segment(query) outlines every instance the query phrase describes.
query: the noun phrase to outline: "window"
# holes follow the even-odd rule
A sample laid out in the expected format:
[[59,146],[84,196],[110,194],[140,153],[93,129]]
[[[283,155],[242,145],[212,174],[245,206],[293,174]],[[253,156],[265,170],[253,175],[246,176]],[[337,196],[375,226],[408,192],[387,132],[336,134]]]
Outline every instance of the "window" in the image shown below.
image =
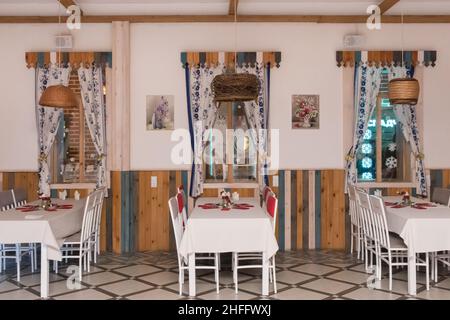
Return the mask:
[[409,144],[405,139],[393,108],[389,103],[388,94],[388,77],[387,70],[383,70],[381,85],[376,107],[370,119],[364,138],[357,155],[358,183],[399,183],[412,182],[412,171],[411,152]]
[[51,152],[51,183],[96,182],[97,170],[97,161],[98,157],[85,117],[84,109],[81,101],[80,90],[81,92],[77,70],[72,70],[69,82],[69,86],[76,95],[79,96],[80,105],[73,107],[64,109],[64,117],[61,121]]
[[206,183],[228,183],[257,182],[257,154],[255,146],[248,130],[251,129],[248,122],[243,102],[234,102],[232,103],[221,103],[218,110],[215,122],[209,132],[209,138],[204,153],[204,170]]

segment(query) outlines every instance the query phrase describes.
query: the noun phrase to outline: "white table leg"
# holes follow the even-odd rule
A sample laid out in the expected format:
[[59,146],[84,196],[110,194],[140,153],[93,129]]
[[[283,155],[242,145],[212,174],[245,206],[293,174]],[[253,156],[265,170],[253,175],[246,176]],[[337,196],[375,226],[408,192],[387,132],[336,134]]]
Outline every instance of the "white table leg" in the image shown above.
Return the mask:
[[49,273],[47,245],[46,246],[43,242],[41,245],[41,284],[40,282],[41,288],[41,298],[48,298],[49,284]]
[[410,247],[408,250],[408,293],[411,295],[416,295],[416,253]]
[[263,296],[267,296],[269,293],[269,275],[268,277],[269,271],[269,260],[267,257],[266,253],[263,252],[262,263],[263,261],[262,276],[262,294]]
[[195,253],[192,253],[188,255],[189,262],[188,260],[189,274],[189,296],[193,297],[196,296],[196,281],[195,262]]

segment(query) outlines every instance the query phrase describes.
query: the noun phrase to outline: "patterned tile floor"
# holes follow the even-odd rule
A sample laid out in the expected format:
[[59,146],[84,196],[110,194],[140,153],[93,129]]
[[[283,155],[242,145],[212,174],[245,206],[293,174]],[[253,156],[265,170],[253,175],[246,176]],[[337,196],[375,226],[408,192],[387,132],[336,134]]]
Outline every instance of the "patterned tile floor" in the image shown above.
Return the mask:
[[[407,296],[407,277],[406,270],[395,270],[392,293],[388,291],[388,280],[385,276],[382,281],[373,283],[371,275],[364,272],[364,266],[352,256],[341,252],[319,251],[295,251],[277,253],[277,278],[278,294],[271,293],[268,299],[310,300],[315,299],[371,299],[450,299],[450,280],[447,269],[441,269],[438,283],[432,282],[430,290],[425,290],[425,276],[423,271],[418,273],[418,293],[416,297]],[[58,274],[51,272],[50,294],[52,299],[101,299],[189,299],[187,282],[184,284],[184,296],[178,296],[178,279],[176,255],[172,253],[162,252],[140,253],[129,256],[120,256],[109,254],[101,255],[97,264],[91,267],[90,273],[84,274],[80,289],[69,289],[67,283],[71,273],[67,269],[68,265],[61,265]],[[253,300],[261,299],[261,270],[241,270],[239,277],[239,293],[235,295],[231,272],[228,263],[230,255],[222,255],[223,266],[220,275],[220,293],[216,294],[213,274],[210,270],[198,271],[196,299]],[[39,273],[31,274],[24,257],[24,266],[20,283],[16,281],[15,265],[9,262],[6,272],[0,273],[0,299],[39,299],[40,281]]]

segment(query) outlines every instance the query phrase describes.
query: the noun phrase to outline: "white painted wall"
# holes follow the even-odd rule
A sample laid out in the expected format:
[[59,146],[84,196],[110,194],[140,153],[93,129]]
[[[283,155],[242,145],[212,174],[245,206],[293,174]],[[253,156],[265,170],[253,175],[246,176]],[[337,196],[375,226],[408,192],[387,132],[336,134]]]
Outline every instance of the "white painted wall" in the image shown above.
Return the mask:
[[[303,169],[342,168],[344,163],[343,136],[342,71],[335,65],[335,51],[342,48],[343,35],[357,32],[356,25],[276,24],[240,24],[238,28],[238,51],[263,51],[276,50],[282,52],[281,68],[272,70],[271,93],[271,127],[280,129],[280,164],[281,168]],[[174,143],[170,142],[170,132],[150,132],[145,129],[145,99],[148,94],[173,94],[175,98],[175,128],[187,128],[186,98],[184,72],[180,62],[180,51],[234,51],[234,28],[232,24],[131,24],[131,170],[180,169],[170,161],[170,151]],[[34,73],[25,68],[24,52],[32,50],[48,50],[52,48],[52,37],[56,32],[55,26],[43,25],[0,25],[1,60],[3,65],[0,82],[0,171],[35,170],[37,154],[33,99]],[[446,105],[450,99],[450,80],[448,76],[450,68],[450,25],[404,25],[404,49],[438,49],[438,67],[424,70],[424,133],[426,164],[428,168],[450,168],[450,150],[447,146],[450,135],[450,108]],[[319,130],[290,130],[291,94],[320,94],[321,117]],[[75,33],[75,50],[110,50],[110,25],[84,25],[82,30]],[[401,25],[385,25],[382,31],[370,32],[359,26],[359,31],[368,35],[365,49],[401,49]]]
[[[35,69],[26,69],[25,56],[26,51],[48,51],[54,49],[54,36],[63,30],[61,26],[49,24],[45,25],[30,24],[12,25],[2,24],[0,28],[0,59],[2,66],[0,73],[0,171],[36,171],[38,154],[34,99]],[[87,50],[108,51],[111,47],[111,28],[109,24],[99,24],[97,25],[86,25],[80,30],[74,31],[74,49],[80,51]]]

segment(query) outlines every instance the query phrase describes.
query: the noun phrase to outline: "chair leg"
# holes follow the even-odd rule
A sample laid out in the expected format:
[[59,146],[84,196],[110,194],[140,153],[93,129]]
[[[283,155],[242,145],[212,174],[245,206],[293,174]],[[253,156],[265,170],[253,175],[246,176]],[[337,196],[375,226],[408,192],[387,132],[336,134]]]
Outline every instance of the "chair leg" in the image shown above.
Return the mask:
[[351,230],[350,243],[351,241],[350,246],[350,254],[353,254],[353,245],[355,236],[354,231],[354,225],[351,225],[351,229],[349,230]]
[[183,295],[182,291],[184,279],[184,270],[180,268],[179,273],[179,295],[181,296]]
[[17,282],[20,282],[20,267],[21,257],[20,248],[20,244],[16,244],[16,258],[17,276]]
[[31,243],[29,244],[30,248],[29,246],[29,252],[28,252],[30,256],[31,266],[31,270],[33,274],[35,270],[34,256],[34,253],[33,248]]
[[435,260],[435,256],[434,253],[431,253],[431,258],[430,256],[431,260],[431,281],[434,281],[435,280],[434,277]]
[[389,263],[389,291],[392,291],[392,259],[390,253],[388,259]]
[[428,253],[424,254],[426,255],[426,260],[425,258],[426,264],[426,290],[429,291],[430,287],[429,270],[429,255]]
[[237,295],[238,291],[238,271],[237,273],[238,262],[237,253],[233,253],[234,257],[234,267],[233,274],[235,286],[235,292]]
[[275,256],[275,254],[272,259],[273,271],[273,280],[274,292],[276,295],[277,291],[276,274],[276,273]]
[[219,292],[219,269],[220,265],[219,263],[220,255],[221,254],[217,253],[215,255],[215,273],[216,289],[217,295]]
[[83,257],[80,251],[79,260],[79,271],[78,269],[79,274],[78,275],[80,283],[82,280],[82,263]]

